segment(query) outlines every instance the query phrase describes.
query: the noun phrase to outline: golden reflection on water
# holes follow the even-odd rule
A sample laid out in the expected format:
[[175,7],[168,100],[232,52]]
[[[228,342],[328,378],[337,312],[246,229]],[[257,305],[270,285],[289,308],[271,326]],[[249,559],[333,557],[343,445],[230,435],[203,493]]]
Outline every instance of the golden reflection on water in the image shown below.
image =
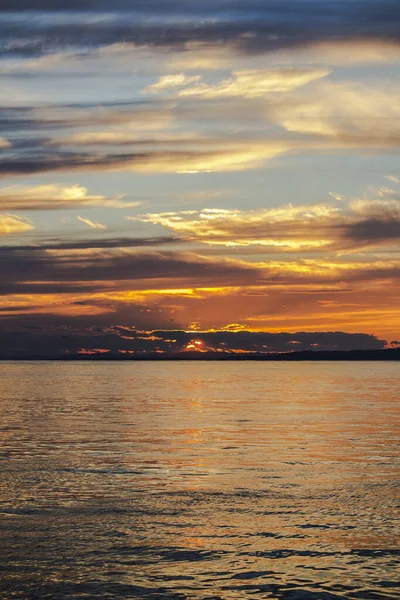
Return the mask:
[[397,363],[323,363],[279,364],[245,363],[101,364],[5,363],[0,365],[4,399],[0,406],[0,431],[2,476],[0,513],[3,541],[0,558],[5,565],[0,592],[25,599],[40,583],[43,598],[206,598],[242,598],[248,596],[291,599],[306,598],[395,598],[399,583],[396,567],[399,533],[396,523],[398,508],[399,377]]

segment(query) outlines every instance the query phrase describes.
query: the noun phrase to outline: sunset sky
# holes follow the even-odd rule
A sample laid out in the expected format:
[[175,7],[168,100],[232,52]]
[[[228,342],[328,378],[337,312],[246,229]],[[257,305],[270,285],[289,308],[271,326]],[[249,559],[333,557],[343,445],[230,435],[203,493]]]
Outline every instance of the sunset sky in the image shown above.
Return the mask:
[[179,351],[186,348],[267,352],[308,349],[380,348],[400,340],[399,280],[400,270],[400,5],[398,0],[146,0],[0,0],[0,355],[58,355],[79,352]]

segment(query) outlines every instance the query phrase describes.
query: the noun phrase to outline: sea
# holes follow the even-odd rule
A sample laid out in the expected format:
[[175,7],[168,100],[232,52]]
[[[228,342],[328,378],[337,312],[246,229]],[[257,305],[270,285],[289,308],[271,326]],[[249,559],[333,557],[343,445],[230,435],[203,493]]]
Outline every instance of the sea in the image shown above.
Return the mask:
[[400,598],[399,456],[400,420],[400,370],[397,362],[177,362],[4,362],[0,364],[0,596],[1,600],[144,599],[177,599],[375,600]]

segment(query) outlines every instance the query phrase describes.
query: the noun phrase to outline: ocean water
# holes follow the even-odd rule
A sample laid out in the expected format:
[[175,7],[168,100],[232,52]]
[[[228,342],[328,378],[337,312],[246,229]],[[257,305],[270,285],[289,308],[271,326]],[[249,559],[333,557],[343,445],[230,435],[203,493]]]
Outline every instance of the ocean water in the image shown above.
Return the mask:
[[225,599],[262,598],[293,600],[376,599],[400,598],[399,489],[399,426],[400,372],[398,363],[139,363],[0,363],[0,599],[43,599]]

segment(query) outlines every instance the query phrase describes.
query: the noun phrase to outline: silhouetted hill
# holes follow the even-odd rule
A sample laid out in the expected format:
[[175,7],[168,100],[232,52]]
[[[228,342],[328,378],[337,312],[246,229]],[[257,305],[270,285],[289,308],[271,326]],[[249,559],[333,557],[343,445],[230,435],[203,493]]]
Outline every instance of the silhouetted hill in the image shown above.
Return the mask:
[[88,355],[72,354],[58,357],[41,355],[21,356],[0,356],[0,360],[9,360],[40,361],[45,360],[70,362],[71,361],[165,361],[288,361],[377,361],[400,360],[400,348],[377,350],[326,351],[306,351],[276,354],[252,353],[204,352],[189,351],[173,354],[150,353],[146,354],[126,355],[109,353]]

